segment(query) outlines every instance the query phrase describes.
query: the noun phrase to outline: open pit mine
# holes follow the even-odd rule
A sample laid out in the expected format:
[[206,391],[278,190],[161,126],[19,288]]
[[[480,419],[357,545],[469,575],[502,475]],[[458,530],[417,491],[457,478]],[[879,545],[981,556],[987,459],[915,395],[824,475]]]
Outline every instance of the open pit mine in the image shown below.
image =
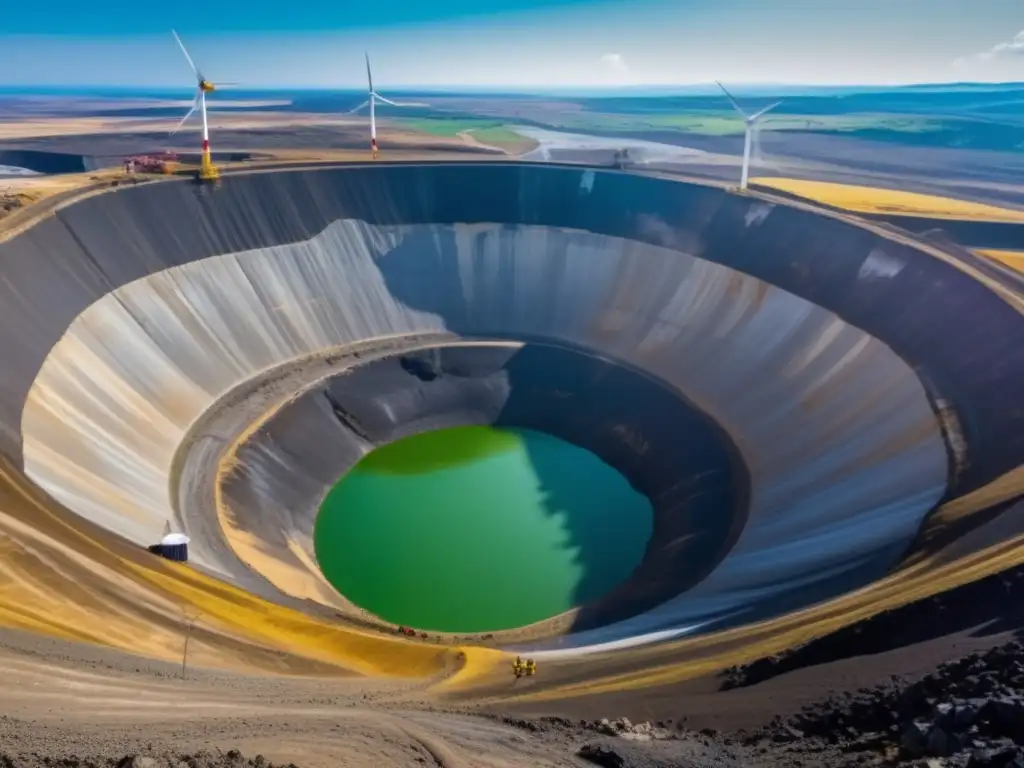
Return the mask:
[[[448,696],[498,695],[516,653],[537,660],[535,689],[550,698],[669,683],[673,675],[643,676],[699,656],[706,668],[723,629],[735,640],[756,626],[762,651],[794,639],[765,640],[797,610],[810,633],[818,616],[857,618],[975,578],[1011,558],[1009,531],[979,567],[980,542],[934,558],[932,535],[1013,497],[1005,487],[1024,455],[1024,330],[1020,297],[944,249],[897,231],[809,205],[649,174],[522,162],[386,164],[225,174],[216,187],[170,179],[81,196],[0,242],[0,440],[5,558],[0,624],[171,660],[179,657],[182,615],[203,614],[192,645],[193,664],[216,668],[419,678]],[[407,449],[402,468],[366,462],[383,451],[434,432],[490,441],[482,458],[465,446]],[[414,478],[501,457],[513,462],[478,482],[448,478],[439,496]],[[169,532],[189,538],[187,564],[149,552]],[[319,529],[327,508],[348,481],[340,528]],[[514,482],[537,511],[518,519]]]

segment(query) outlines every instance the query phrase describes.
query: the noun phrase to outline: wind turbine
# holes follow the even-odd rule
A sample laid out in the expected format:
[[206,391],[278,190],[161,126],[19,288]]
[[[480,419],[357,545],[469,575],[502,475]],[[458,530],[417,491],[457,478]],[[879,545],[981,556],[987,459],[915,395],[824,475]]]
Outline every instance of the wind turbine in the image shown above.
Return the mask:
[[721,82],[715,81],[725,94],[735,110],[743,117],[745,124],[745,134],[741,181],[740,188],[745,190],[748,185],[750,157],[753,131],[758,120],[767,113],[780,105],[782,101],[776,102],[753,114],[749,115],[744,111]]
[[197,90],[191,107],[171,135],[177,133],[196,110],[200,112],[202,123],[202,143],[201,162],[199,178],[205,181],[212,181],[219,178],[219,172],[212,162],[210,153],[208,120],[206,102],[206,94],[217,90],[211,81],[206,79],[194,63],[176,31],[172,30],[172,34],[194,73],[197,80]]
[[367,52],[365,56],[368,82],[368,99],[348,112],[349,115],[355,113],[369,105],[372,159],[378,159],[378,147],[376,138],[375,106],[377,101],[396,107],[405,107],[428,106],[421,103],[397,103],[381,96],[373,87],[371,67]]

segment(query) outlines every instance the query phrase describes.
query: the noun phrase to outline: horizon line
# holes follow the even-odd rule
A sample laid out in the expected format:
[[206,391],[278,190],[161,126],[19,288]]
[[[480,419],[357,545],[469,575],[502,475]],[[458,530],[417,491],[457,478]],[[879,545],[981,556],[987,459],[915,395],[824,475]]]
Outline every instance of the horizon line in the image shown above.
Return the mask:
[[[718,89],[714,80],[670,84],[662,83],[602,84],[570,84],[551,85],[529,84],[494,84],[490,85],[442,84],[431,85],[398,83],[386,86],[392,90],[421,91],[448,91],[456,93],[487,91],[549,92],[566,90],[587,91],[671,90]],[[772,88],[831,89],[844,88],[882,89],[962,87],[966,86],[985,87],[1024,86],[1023,80],[990,81],[925,81],[882,83],[809,83],[794,81],[750,81],[730,80],[734,87],[763,89]],[[73,83],[49,84],[26,83],[22,84],[0,84],[0,92],[11,90],[84,90],[93,89],[114,90],[191,91],[193,86],[166,84],[77,84]],[[223,93],[251,91],[358,92],[365,90],[366,85],[330,85],[294,84],[276,85],[244,84],[217,91]]]

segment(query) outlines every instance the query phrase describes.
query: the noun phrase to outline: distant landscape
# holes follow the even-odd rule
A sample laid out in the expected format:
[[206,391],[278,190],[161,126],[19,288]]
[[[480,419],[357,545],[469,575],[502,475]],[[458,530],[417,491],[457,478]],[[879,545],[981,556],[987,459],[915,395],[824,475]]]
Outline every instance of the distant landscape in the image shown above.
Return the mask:
[[[748,114],[782,99],[782,104],[760,121],[753,134],[752,179],[788,179],[896,190],[1024,209],[1024,83],[988,84],[958,83],[938,86],[864,87],[729,87]],[[632,89],[548,92],[425,90],[392,90],[379,83],[381,95],[412,106],[377,105],[380,146],[391,159],[398,152],[437,152],[609,165],[617,152],[628,148],[630,160],[648,169],[728,182],[738,179],[745,124],[715,84],[675,89]],[[22,167],[48,174],[115,166],[127,155],[172,151],[184,156],[197,150],[198,120],[171,134],[191,103],[192,93],[181,89],[74,88],[0,89],[0,164],[15,166],[0,174],[10,178]],[[368,115],[351,113],[367,99],[365,91],[231,88],[213,93],[209,99],[212,144],[221,161],[271,153],[280,159],[335,161],[363,159],[368,143]]]
[[[954,84],[943,86],[850,89],[736,88],[736,97],[752,111],[782,97],[784,103],[764,121],[764,130],[813,135],[839,135],[913,146],[1009,151],[1024,147],[1024,83],[997,85]],[[452,136],[470,129],[481,142],[514,143],[515,125],[646,138],[681,144],[692,138],[741,135],[744,126],[723,96],[702,86],[697,93],[653,94],[642,91],[582,95],[384,91],[390,98],[426,101],[430,107],[380,108],[381,120],[437,136]],[[170,99],[188,101],[189,93],[163,90],[98,89],[84,92],[20,89],[0,91],[0,100],[5,112],[38,115],[60,103],[60,109],[74,108],[79,115],[113,117],[173,116],[182,108],[166,106]],[[218,107],[218,100],[267,103],[259,111],[343,114],[365,99],[361,91],[292,91],[246,89],[227,91],[211,99],[211,110],[234,110],[248,107]]]
[[[919,146],[997,150],[1017,150],[1024,146],[1024,84],[1005,86],[952,86],[947,89],[898,88],[886,91],[873,90],[862,93],[795,95],[759,92],[745,98],[738,92],[742,104],[752,112],[782,97],[784,103],[764,120],[764,130],[823,135],[834,134]],[[467,115],[481,115],[554,129],[637,135],[651,132],[664,142],[668,134],[677,134],[682,141],[691,136],[725,136],[742,134],[744,125],[722,95],[680,96],[609,97],[544,99],[509,96],[441,97],[437,106]],[[443,120],[442,116],[428,112],[428,116]]]

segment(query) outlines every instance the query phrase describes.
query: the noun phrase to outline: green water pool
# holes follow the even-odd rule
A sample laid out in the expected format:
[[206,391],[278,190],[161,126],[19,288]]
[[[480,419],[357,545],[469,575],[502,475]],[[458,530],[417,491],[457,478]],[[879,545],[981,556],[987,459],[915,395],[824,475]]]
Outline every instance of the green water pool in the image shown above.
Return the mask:
[[599,597],[627,579],[642,558],[652,531],[653,517],[650,502],[631,487],[625,478],[590,452],[546,434],[530,430],[474,426],[428,432],[391,443],[368,454],[329,491],[321,507],[314,534],[315,553],[324,576],[350,601],[387,621],[428,631],[461,633],[499,631],[543,620]]

